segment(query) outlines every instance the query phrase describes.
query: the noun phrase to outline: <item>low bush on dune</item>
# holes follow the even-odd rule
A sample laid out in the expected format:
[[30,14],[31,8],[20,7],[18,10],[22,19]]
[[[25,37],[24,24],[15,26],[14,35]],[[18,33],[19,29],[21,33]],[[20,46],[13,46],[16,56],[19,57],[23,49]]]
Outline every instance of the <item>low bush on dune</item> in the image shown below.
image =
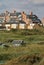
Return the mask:
[[6,64],[4,65],[32,65],[39,64],[39,63],[42,59],[43,58],[35,54],[31,55],[27,55],[21,56],[14,60],[12,60]]
[[40,61],[39,65],[44,65],[44,58]]

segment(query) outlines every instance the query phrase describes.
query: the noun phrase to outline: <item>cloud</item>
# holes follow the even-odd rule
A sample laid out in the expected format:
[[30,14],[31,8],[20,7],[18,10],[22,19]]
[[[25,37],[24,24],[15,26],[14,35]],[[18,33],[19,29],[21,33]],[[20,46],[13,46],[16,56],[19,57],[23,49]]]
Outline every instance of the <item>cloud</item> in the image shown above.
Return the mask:
[[41,13],[44,13],[44,0],[0,0],[0,12],[1,12],[5,10],[13,11],[12,10],[14,9],[18,11],[25,11],[29,13],[29,11],[32,11],[40,16],[42,16],[43,15],[44,16],[43,14]]
[[44,0],[31,0],[31,2],[33,2],[35,4],[43,4],[44,2]]
[[1,8],[2,4],[0,1],[0,6]]

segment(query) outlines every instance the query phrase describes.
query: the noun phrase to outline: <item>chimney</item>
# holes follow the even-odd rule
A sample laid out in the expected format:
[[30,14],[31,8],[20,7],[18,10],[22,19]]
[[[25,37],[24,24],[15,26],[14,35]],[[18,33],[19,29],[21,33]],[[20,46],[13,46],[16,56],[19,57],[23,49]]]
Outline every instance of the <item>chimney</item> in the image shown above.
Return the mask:
[[14,13],[16,13],[16,10],[14,10]]
[[8,13],[7,9],[6,12],[7,13]]
[[22,15],[22,20],[25,20],[26,19],[26,15],[24,11],[20,14]]
[[33,12],[30,12],[30,15],[33,15]]
[[5,15],[7,16],[9,13],[6,9]]

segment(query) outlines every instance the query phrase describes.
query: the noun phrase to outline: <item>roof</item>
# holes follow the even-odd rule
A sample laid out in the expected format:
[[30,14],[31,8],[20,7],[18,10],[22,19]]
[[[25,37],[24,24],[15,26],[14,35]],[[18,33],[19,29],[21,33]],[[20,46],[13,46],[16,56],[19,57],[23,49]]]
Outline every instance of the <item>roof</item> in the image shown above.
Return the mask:
[[10,22],[6,22],[6,24],[19,24],[19,22],[17,21],[8,21]]
[[35,15],[27,15],[27,17],[31,19],[36,18],[36,19],[39,18]]
[[16,21],[16,19],[14,18],[10,18],[10,21]]
[[[6,21],[5,24],[17,24],[20,23],[16,20],[15,19],[15,18],[11,18],[7,23]],[[3,24],[4,22],[3,23],[3,18],[0,18],[0,24]]]
[[22,15],[21,14],[20,12],[16,12],[17,17],[18,15]]
[[19,23],[24,24],[26,24],[24,21],[20,20]]
[[33,18],[32,22],[35,23],[41,23],[41,20],[39,19],[34,20]]
[[17,24],[20,23],[16,20],[14,19],[16,18],[12,18],[7,22],[5,23],[10,24],[15,24],[13,23]]
[[10,16],[16,16],[16,13],[10,13]]
[[41,23],[41,20],[39,19],[38,18],[36,15],[27,15],[28,18],[32,20],[32,23]]
[[1,13],[0,16],[0,17],[4,17],[5,15],[5,13]]
[[10,16],[17,16],[21,14],[20,12],[15,12],[17,13],[10,13]]

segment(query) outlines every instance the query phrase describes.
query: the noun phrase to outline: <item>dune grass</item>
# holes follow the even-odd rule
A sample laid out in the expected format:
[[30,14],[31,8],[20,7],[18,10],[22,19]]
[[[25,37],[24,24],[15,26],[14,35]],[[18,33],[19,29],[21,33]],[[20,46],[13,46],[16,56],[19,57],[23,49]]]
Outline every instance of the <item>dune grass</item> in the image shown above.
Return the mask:
[[[35,56],[42,58],[40,59],[40,62],[39,61],[37,63],[39,63],[39,64],[42,63],[43,61],[42,61],[44,57],[44,45],[38,45],[38,44],[27,44],[26,46],[23,47],[23,46],[20,46],[20,47],[11,47],[11,48],[9,48],[6,50],[3,48],[3,50],[1,48],[0,51],[3,51],[0,53],[0,60],[6,61],[7,65],[13,65],[12,63],[14,63],[14,65],[18,65],[20,61],[20,63],[22,65],[22,64],[25,65],[25,63],[26,63],[26,65],[28,65],[27,62],[29,63],[29,60],[27,59],[26,62],[24,62],[26,58],[29,56],[29,59],[31,59],[32,60],[33,59],[32,57]],[[15,64],[16,61],[18,64]],[[15,60],[13,61],[13,60]],[[21,63],[21,62],[23,62]],[[31,57],[31,58],[30,57]],[[23,59],[24,59],[24,60]],[[35,62],[36,63],[36,62]],[[5,65],[6,65],[6,64]],[[33,65],[33,64],[32,64]],[[38,65],[38,64],[37,65]]]
[[[18,61],[18,59],[16,60],[16,58],[18,58],[21,57],[22,58],[23,57],[24,58],[24,56],[28,56],[29,55],[29,56],[34,54],[36,54],[37,56],[40,56],[42,59],[40,62],[39,65],[41,65],[43,61],[44,62],[43,59],[44,58],[44,28],[43,27],[40,27],[41,28],[33,29],[33,30],[11,30],[11,31],[0,31],[0,42],[3,42],[5,44],[11,45],[11,47],[8,48],[6,48],[2,46],[2,47],[0,46],[0,61],[5,61],[7,63],[7,65],[13,65],[11,64],[13,62],[14,63],[15,62],[15,60]],[[7,42],[10,39],[16,40],[17,39],[17,40],[24,40],[26,42],[26,46],[19,46],[19,47],[12,46],[12,44],[11,43],[7,43]],[[19,65],[30,65],[25,63],[24,64],[19,64]],[[9,63],[10,63],[10,64],[7,63],[8,61],[10,61]],[[35,64],[35,65],[38,65],[38,64]],[[14,59],[14,61],[12,59]],[[17,63],[16,65],[18,65]],[[26,58],[26,57],[25,57]],[[27,61],[26,61],[27,62]],[[10,63],[11,62],[11,63]],[[14,64],[15,65],[15,64]],[[33,64],[34,65],[34,64]]]

